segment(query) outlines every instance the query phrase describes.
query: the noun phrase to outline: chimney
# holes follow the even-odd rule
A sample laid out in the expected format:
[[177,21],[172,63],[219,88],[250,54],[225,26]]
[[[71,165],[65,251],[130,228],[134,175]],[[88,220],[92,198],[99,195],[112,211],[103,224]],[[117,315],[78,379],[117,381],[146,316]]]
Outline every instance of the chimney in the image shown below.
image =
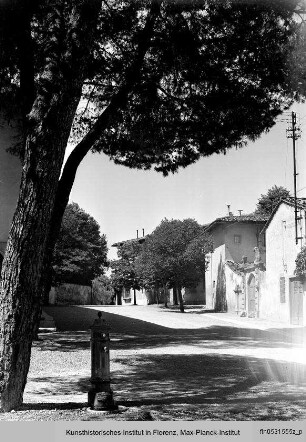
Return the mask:
[[230,204],[227,204],[228,211],[228,215],[230,215],[231,214],[230,209]]
[[137,231],[137,240],[138,238],[138,229]]
[[142,229],[143,233],[143,238],[145,236],[144,232],[144,228]]

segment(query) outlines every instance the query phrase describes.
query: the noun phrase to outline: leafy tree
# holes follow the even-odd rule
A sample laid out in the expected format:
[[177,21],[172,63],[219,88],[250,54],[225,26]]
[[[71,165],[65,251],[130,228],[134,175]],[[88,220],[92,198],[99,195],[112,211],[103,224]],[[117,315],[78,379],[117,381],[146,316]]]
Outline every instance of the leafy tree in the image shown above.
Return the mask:
[[98,224],[93,217],[88,214],[75,203],[67,205],[63,218],[60,233],[55,248],[53,262],[53,273],[54,283],[72,283],[84,285],[90,285],[92,280],[99,276],[103,273],[103,268],[107,263],[107,244],[105,235],[100,236],[100,229]]
[[178,293],[181,312],[184,312],[183,300],[181,291],[182,287],[192,287],[196,285],[202,277],[207,264],[206,259],[206,254],[212,249],[212,241],[201,226],[194,219],[176,220],[169,220],[165,219],[161,223],[146,240],[142,252],[137,259],[138,264],[136,268],[144,284],[151,285],[155,283],[160,283],[165,290],[170,287],[175,287]]
[[105,275],[101,275],[94,279],[92,283],[93,297],[95,304],[99,304],[106,305],[111,304],[114,302],[115,294],[114,287],[113,289],[111,278]]
[[290,197],[290,192],[282,186],[278,186],[274,185],[271,189],[268,190],[266,194],[262,194],[258,201],[255,212],[257,214],[265,216],[270,216],[275,208],[281,200]]
[[156,255],[151,236],[148,236],[146,242],[143,246],[142,252],[137,257],[135,261],[135,270],[140,286],[145,288],[146,290],[154,293],[157,303],[160,301],[160,296],[161,294],[167,308],[168,294],[168,290],[170,286],[169,282],[170,278],[169,273],[160,260],[159,262],[159,256]]
[[138,278],[136,273],[135,264],[136,259],[140,252],[142,245],[138,240],[130,240],[118,245],[118,252],[117,252],[119,259],[111,261],[112,275],[112,282],[114,289],[121,292],[123,288],[128,290],[133,289],[134,291],[134,304],[136,304],[136,299],[135,290],[138,290],[140,287]]
[[298,254],[295,262],[296,264],[295,274],[299,277],[304,280],[306,276],[306,247],[304,246]]
[[[8,410],[20,406],[29,366],[31,345],[38,323],[41,293],[48,293],[52,255],[78,166],[88,151],[102,151],[117,163],[145,169],[151,167],[166,174],[192,163],[202,156],[224,151],[233,146],[242,146],[248,138],[254,139],[274,124],[276,116],[298,96],[299,72],[290,78],[292,68],[289,60],[297,41],[297,27],[294,13],[298,0],[280,0],[241,3],[236,1],[198,0],[179,2],[156,0],[69,0],[11,1],[0,1],[0,103],[10,115],[20,111],[21,141],[12,148],[22,158],[23,168],[19,198],[8,241],[2,271],[0,330],[0,389],[2,410]],[[63,158],[71,131],[76,144],[62,172]],[[304,69],[303,62],[295,65]]]

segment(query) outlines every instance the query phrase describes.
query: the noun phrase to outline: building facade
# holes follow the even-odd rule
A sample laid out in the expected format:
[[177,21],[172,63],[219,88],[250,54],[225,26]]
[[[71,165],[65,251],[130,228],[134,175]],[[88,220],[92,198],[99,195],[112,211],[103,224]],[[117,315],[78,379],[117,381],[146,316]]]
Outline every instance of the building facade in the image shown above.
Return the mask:
[[306,314],[305,283],[295,276],[295,261],[302,247],[306,245],[306,219],[305,215],[306,207],[306,203],[300,199],[297,200],[297,216],[295,216],[295,205],[293,199],[286,199],[279,204],[272,214],[264,229],[266,237],[266,286],[261,301],[261,316],[267,318],[293,325],[306,325]]
[[[257,215],[243,215],[235,216],[230,213],[229,216],[217,219],[206,227],[207,232],[213,237],[213,252],[208,255],[208,265],[205,274],[206,308],[219,311],[227,311],[250,316],[258,316],[258,295],[254,293],[255,281],[258,277],[258,272],[264,270],[266,248],[264,235],[261,233],[267,219],[268,218]],[[249,280],[246,280],[246,273],[250,273]]]

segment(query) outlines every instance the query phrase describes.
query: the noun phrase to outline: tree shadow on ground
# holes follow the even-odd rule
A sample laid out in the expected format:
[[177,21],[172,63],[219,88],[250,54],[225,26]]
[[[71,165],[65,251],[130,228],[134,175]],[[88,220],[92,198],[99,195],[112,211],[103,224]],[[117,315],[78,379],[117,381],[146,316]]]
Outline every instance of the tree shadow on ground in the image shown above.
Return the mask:
[[60,333],[56,332],[43,333],[39,333],[39,339],[33,342],[33,348],[36,348],[42,351],[54,351],[69,352],[83,350],[90,350],[90,333],[85,331],[81,331],[79,332],[64,332]]
[[[185,329],[178,329],[173,332],[168,330],[162,334],[151,334],[149,329],[141,334],[134,329],[132,333],[110,333],[110,340],[111,350],[123,350],[127,351],[148,350],[157,350],[166,347],[172,347],[174,351],[176,347],[185,346],[193,346],[194,350],[199,352],[204,351],[233,349],[233,347],[238,350],[247,349],[257,349],[280,348],[290,350],[293,344],[293,340],[287,336],[279,336],[279,334],[272,334],[266,331],[254,329],[253,330],[233,327],[212,326],[204,329],[191,330]],[[70,352],[90,349],[90,332],[69,332],[56,332],[45,334],[40,334],[41,339],[33,344],[33,348],[38,348],[42,351]],[[151,328],[142,321],[139,321],[142,327]]]
[[29,380],[26,390],[27,395],[34,393],[37,397],[47,396],[52,398],[52,396],[68,396],[74,394],[78,394],[87,393],[91,385],[89,375],[88,377],[70,376],[64,374],[60,376],[32,376]]
[[282,420],[306,416],[306,397],[305,366],[297,364],[286,364],[271,360],[264,360],[253,358],[239,358],[234,356],[198,355],[167,355],[163,356],[152,356],[134,360],[134,371],[128,362],[126,370],[113,374],[114,380],[114,390],[119,397],[121,405],[138,407],[144,406],[152,410],[160,410],[167,416],[175,414],[186,420],[188,412],[191,420],[202,419],[223,419]]
[[[285,363],[269,359],[265,360],[247,357],[239,357],[231,355],[136,355],[132,358],[128,356],[117,356],[114,361],[120,368],[112,370],[112,384],[117,404],[129,407],[146,407],[152,410],[165,409],[169,410],[181,407],[190,407],[194,410],[206,410],[212,406],[216,410],[223,410],[227,413],[238,413],[256,408],[258,413],[265,409],[265,417],[269,408],[282,407],[282,417],[288,407],[297,408],[306,415],[306,407],[305,400],[306,396],[305,365]],[[40,404],[24,404],[23,409],[49,407],[50,403],[44,401],[44,396],[60,397],[59,405],[64,409],[64,398],[74,393],[75,395],[87,393],[90,386],[89,377],[66,376],[55,376],[35,377],[30,380],[39,399]],[[73,404],[67,400],[67,407],[81,407],[80,403]],[[31,395],[31,384],[27,392]]]
[[88,403],[86,402],[61,402],[63,403],[57,402],[46,402],[44,403],[41,402],[37,403],[23,403],[19,410],[40,410],[45,409],[52,410],[56,409],[57,410],[73,410],[81,408],[88,407]]
[[[233,325],[219,325],[207,326],[203,321],[203,328],[191,329],[174,329],[141,320],[110,313],[103,312],[103,317],[110,325],[111,350],[131,350],[160,349],[165,346],[174,348],[183,345],[194,346],[199,352],[213,349],[228,349],[233,347],[237,349],[252,348],[284,348],[291,349],[293,344],[298,345],[303,344],[305,333],[305,328],[287,328],[262,330],[254,328],[244,328]],[[80,349],[90,349],[90,327],[97,318],[97,311],[93,309],[83,309],[76,307],[47,307],[47,313],[53,315],[58,331],[51,333],[38,335],[44,339],[35,342],[34,346],[42,350],[55,351],[76,351]]]
[[[238,419],[282,420],[299,418],[306,415],[306,399],[305,365],[301,364],[274,360],[273,355],[278,349],[290,351],[293,337],[278,329],[272,331],[224,326],[214,326],[191,330],[181,329],[172,329],[143,321],[103,312],[103,318],[112,323],[111,338],[111,369],[112,383],[117,403],[129,407],[148,407],[152,410],[161,410],[166,421],[174,416],[179,419],[186,419],[186,410],[190,411],[190,419],[223,419],[225,414],[228,420]],[[82,327],[70,331],[65,316],[66,309],[59,310],[54,318],[63,331],[43,336],[43,340],[36,343],[37,350],[51,350],[59,352],[74,352],[80,350],[87,350],[89,356],[89,327],[97,316],[97,311],[70,307],[74,316],[73,327]],[[72,393],[77,395],[87,393],[90,384],[89,378],[63,370],[63,376],[31,376],[27,392],[36,395],[43,406],[45,397],[56,396],[59,403],[64,403],[64,397]],[[247,350],[264,348],[269,357],[259,357],[247,355]],[[190,345],[190,353],[186,349],[185,345]]]

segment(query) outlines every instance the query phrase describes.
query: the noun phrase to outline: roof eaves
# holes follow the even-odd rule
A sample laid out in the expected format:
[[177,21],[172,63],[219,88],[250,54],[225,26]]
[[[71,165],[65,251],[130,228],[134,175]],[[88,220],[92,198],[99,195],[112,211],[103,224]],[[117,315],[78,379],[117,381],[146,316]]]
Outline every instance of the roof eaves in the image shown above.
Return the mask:
[[236,216],[238,217],[233,216],[229,216],[220,218],[218,218],[211,223],[206,226],[205,230],[209,231],[210,230],[217,225],[223,224],[238,223],[264,223],[267,221],[267,217],[260,216],[254,215],[244,215],[240,216]]
[[128,243],[137,242],[141,243],[145,241],[146,237],[147,236],[143,236],[143,237],[131,239],[127,240],[119,241],[111,245],[113,246],[110,247],[119,247],[123,245],[124,244]]
[[[291,197],[284,199],[280,200],[276,207],[275,207],[266,223],[263,228],[261,232],[260,231],[261,234],[265,233],[265,232],[269,226],[274,216],[281,204],[286,204],[290,206],[295,207],[295,202],[293,197]],[[304,198],[298,198],[297,201],[297,207],[300,209],[302,209],[306,210],[306,202]]]

